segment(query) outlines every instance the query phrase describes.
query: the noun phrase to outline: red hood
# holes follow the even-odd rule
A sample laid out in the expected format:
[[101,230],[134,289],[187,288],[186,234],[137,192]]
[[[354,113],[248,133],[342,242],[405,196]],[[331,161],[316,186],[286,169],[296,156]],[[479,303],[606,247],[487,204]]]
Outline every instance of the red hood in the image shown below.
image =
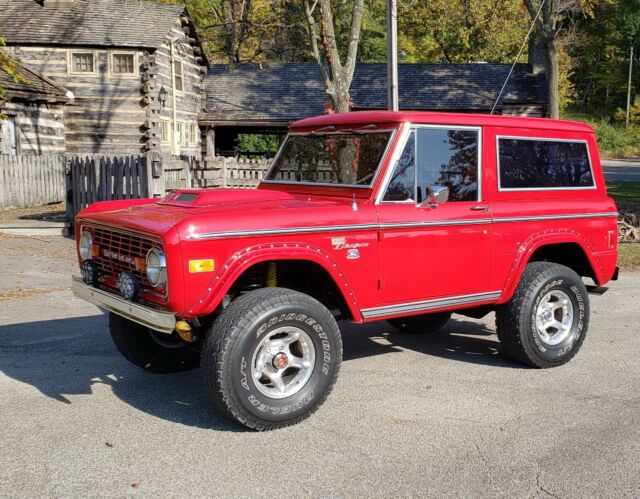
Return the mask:
[[[79,221],[86,220],[102,224],[121,227],[164,236],[170,230],[176,227],[181,238],[194,234],[222,231],[231,231],[295,227],[358,222],[358,213],[353,211],[350,199],[322,196],[294,195],[285,192],[269,190],[221,189],[175,191],[161,200],[133,200],[97,203],[79,213]],[[344,210],[337,211],[344,215],[344,219],[336,220],[336,206],[344,205]]]

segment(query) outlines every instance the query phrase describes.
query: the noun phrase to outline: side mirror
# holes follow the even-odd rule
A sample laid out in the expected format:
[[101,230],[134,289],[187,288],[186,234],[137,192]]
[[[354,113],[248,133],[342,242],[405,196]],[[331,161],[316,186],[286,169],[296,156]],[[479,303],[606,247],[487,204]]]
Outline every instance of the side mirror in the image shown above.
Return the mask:
[[419,207],[424,207],[422,206],[428,205],[433,208],[436,208],[438,204],[444,203],[448,201],[449,193],[449,188],[445,186],[437,185],[432,185],[427,187],[427,199],[419,204]]

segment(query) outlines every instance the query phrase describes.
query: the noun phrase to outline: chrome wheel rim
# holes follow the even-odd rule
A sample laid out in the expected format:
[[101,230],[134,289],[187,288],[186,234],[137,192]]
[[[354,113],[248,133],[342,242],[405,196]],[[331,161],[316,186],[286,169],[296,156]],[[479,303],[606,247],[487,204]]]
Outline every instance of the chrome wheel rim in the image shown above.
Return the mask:
[[274,399],[280,399],[292,396],[303,388],[309,380],[312,374],[316,357],[315,348],[310,336],[300,328],[294,327],[281,327],[267,334],[258,345],[254,353],[251,366],[251,374],[258,390],[263,394]]
[[572,301],[564,291],[558,290],[552,290],[543,297],[539,303],[536,312],[536,328],[542,342],[549,346],[555,346],[565,341],[571,332],[574,320],[574,309]]

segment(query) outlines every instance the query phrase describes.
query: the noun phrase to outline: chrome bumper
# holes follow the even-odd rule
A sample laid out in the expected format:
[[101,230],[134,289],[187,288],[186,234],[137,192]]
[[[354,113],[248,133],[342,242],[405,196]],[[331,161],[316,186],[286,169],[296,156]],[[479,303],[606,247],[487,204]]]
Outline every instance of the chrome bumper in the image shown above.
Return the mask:
[[163,312],[128,301],[112,294],[85,284],[81,278],[74,276],[72,279],[72,288],[74,295],[99,307],[119,315],[130,320],[157,331],[170,334],[174,331],[176,323],[175,316],[168,312]]

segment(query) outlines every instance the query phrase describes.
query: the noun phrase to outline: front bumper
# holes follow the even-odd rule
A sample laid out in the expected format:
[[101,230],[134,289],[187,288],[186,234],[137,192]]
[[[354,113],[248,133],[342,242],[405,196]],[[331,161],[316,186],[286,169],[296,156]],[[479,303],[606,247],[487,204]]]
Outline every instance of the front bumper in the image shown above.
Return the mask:
[[157,331],[170,334],[175,330],[176,318],[172,313],[160,311],[131,302],[107,292],[85,284],[80,277],[73,276],[72,281],[72,289],[75,296],[116,314],[147,327]]

